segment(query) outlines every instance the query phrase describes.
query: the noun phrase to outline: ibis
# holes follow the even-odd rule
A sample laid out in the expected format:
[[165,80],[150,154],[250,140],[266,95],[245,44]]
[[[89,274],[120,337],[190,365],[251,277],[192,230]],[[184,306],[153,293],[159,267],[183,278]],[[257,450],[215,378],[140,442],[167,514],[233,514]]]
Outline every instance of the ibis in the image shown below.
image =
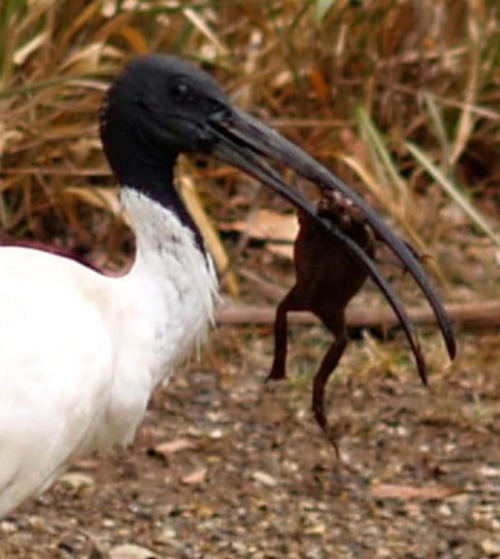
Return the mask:
[[281,167],[287,167],[322,190],[334,189],[358,207],[380,240],[387,244],[414,278],[433,309],[450,356],[455,354],[454,334],[439,297],[411,250],[361,197],[302,150],[233,104],[208,73],[170,55],[148,54],[131,60],[108,88],[100,115],[100,133],[104,152],[120,187],[120,198],[136,238],[136,252],[131,270],[121,277],[107,277],[71,259],[32,248],[0,247],[0,519],[24,501],[49,487],[74,459],[132,441],[154,388],[170,378],[176,366],[203,338],[213,318],[218,292],[217,276],[201,235],[174,187],[174,167],[180,153],[199,153],[211,155],[242,170],[273,189],[320,224],[341,242],[347,253],[363,264],[399,314],[403,311],[389,285],[364,250],[330,221],[317,216],[314,203],[282,178]]

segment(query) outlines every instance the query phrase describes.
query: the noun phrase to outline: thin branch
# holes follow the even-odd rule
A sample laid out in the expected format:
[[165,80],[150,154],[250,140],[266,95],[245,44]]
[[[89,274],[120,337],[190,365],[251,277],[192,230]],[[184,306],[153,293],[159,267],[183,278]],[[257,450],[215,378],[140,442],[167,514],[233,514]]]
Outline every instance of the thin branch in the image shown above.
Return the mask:
[[[456,303],[445,305],[445,309],[455,326],[463,330],[474,330],[500,328],[500,300],[493,300],[473,303]],[[268,306],[257,307],[253,306],[232,305],[220,309],[217,315],[217,323],[222,324],[272,324],[275,319],[275,308]],[[388,329],[399,326],[398,320],[389,308],[376,308],[370,309],[353,307],[347,310],[347,328]],[[433,314],[428,308],[410,308],[408,313],[412,321],[421,325],[432,325],[436,321]],[[289,316],[290,322],[298,324],[315,324],[319,322],[312,314],[303,312],[291,312]]]

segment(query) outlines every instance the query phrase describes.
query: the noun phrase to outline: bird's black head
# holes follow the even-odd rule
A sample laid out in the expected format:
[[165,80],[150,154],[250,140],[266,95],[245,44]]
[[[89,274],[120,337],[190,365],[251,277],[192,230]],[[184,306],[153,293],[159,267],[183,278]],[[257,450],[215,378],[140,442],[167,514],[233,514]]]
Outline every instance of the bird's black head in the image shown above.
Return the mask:
[[[101,114],[101,135],[105,151],[112,167],[122,184],[139,181],[155,168],[165,170],[166,166],[171,165],[171,159],[181,152],[210,152],[218,140],[209,126],[210,119],[230,114],[231,106],[227,97],[209,75],[173,56],[154,54],[134,58],[116,79],[106,97]],[[138,164],[143,168],[134,172],[131,168],[134,159],[139,159]],[[133,176],[126,175],[133,172]]]
[[439,298],[429,283],[426,274],[408,246],[388,227],[377,213],[357,194],[334,175],[302,150],[245,112],[233,106],[212,78],[202,71],[172,56],[160,55],[145,55],[132,60],[117,78],[108,92],[101,116],[101,136],[107,157],[120,183],[141,190],[164,205],[173,205],[185,220],[185,211],[173,188],[173,169],[177,155],[183,152],[197,152],[208,153],[241,169],[275,190],[331,232],[351,255],[364,264],[371,276],[382,289],[399,317],[404,317],[404,310],[368,255],[332,222],[317,215],[315,205],[298,190],[285,182],[279,172],[269,164],[274,161],[288,167],[323,190],[333,189],[352,202],[361,212],[380,240],[386,243],[416,280],[435,312],[451,357],[455,352],[455,342],[450,325]]

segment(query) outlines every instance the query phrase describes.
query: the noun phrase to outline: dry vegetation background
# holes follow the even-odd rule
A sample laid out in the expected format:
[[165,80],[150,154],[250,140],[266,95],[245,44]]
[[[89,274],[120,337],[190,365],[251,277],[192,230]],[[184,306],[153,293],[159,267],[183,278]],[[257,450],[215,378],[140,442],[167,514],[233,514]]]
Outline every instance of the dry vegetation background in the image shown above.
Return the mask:
[[[428,264],[447,301],[468,302],[499,299],[500,65],[500,5],[494,0],[405,0],[355,1],[202,0],[195,2],[128,0],[0,0],[0,243],[29,238],[69,250],[111,273],[125,269],[134,241],[116,214],[116,192],[97,137],[97,110],[109,80],[130,56],[150,51],[176,53],[191,59],[215,75],[237,104],[253,112],[333,169],[384,213],[429,258]],[[123,537],[111,525],[97,528],[100,509],[85,521],[109,543],[132,540],[172,557],[463,557],[500,556],[499,466],[494,447],[499,435],[500,411],[498,338],[494,330],[472,334],[459,331],[460,357],[453,370],[449,368],[437,338],[425,331],[424,345],[435,372],[434,385],[450,392],[451,401],[434,403],[439,411],[422,420],[459,445],[462,436],[471,438],[460,481],[451,480],[463,489],[484,475],[495,487],[486,501],[479,499],[480,512],[464,512],[455,529],[467,536],[440,535],[440,520],[423,517],[428,530],[363,535],[364,513],[357,512],[335,536],[307,524],[295,547],[273,547],[274,537],[286,540],[287,528],[277,535],[254,523],[247,530],[255,532],[253,548],[240,533],[243,548],[210,547],[209,527],[203,535],[206,547],[196,547],[196,528],[177,525],[172,540],[193,541],[190,548],[175,547],[166,539],[160,544],[144,527]],[[233,274],[224,276],[225,291],[254,305],[275,302],[276,286],[292,283],[291,263],[235,231],[263,205],[272,208],[272,220],[288,209],[233,170],[213,162],[183,163],[183,171],[197,184],[197,197],[221,236],[212,243],[217,251],[222,240]],[[348,404],[352,386],[374,382],[371,394],[356,396],[366,411],[389,381],[393,396],[418,393],[405,409],[418,417],[426,398],[414,386],[406,392],[397,375],[416,382],[403,345],[396,340],[386,345],[369,337],[357,348],[362,357],[348,356],[336,388]],[[270,362],[269,328],[222,326],[212,341],[206,362],[219,372],[236,360],[258,386]],[[58,525],[54,512],[52,529],[36,527],[40,555],[33,551],[31,518],[46,517],[43,500],[17,522],[4,523],[0,557],[80,557],[84,540],[61,543],[62,535],[76,524]],[[341,443],[355,467],[356,457],[368,467],[408,451],[393,444],[381,455],[367,424],[359,431],[337,401],[338,411],[352,442]],[[291,366],[304,372],[320,354],[314,346],[328,339],[316,328],[296,334]],[[307,382],[300,377],[290,388],[288,405],[307,424]],[[400,494],[403,502],[439,500],[443,517],[456,515],[463,502],[446,501],[443,493]],[[434,456],[426,471],[432,482],[457,472]],[[377,479],[394,483],[394,471],[371,470],[365,479],[375,486]],[[423,522],[415,511],[400,504],[387,513]],[[203,411],[190,411],[185,424],[167,433],[174,440]],[[311,522],[322,527],[322,514],[332,514],[330,496]],[[171,393],[189,400],[190,390],[180,380]],[[263,494],[276,491],[273,479],[260,478]],[[394,428],[394,413],[375,406],[372,414],[382,414]],[[406,470],[405,488],[424,481]],[[201,520],[192,511],[178,516],[202,525],[209,512]],[[404,290],[409,302],[420,303],[410,285]],[[370,286],[362,304],[371,304],[375,291]],[[383,370],[387,381],[373,380],[371,374]],[[203,478],[198,483],[214,495],[218,493]],[[317,436],[316,446],[324,444],[311,425],[309,438]],[[248,422],[271,424],[257,414]],[[325,449],[318,450],[325,477]],[[251,272],[266,275],[266,283],[258,282]],[[422,537],[421,549],[411,544],[415,537]],[[306,394],[297,405],[293,403],[297,393]],[[307,439],[296,439],[303,447],[307,455]],[[356,455],[364,445],[374,451]],[[238,388],[236,375],[227,385]],[[76,511],[90,506],[76,502]],[[357,538],[363,546],[349,548]],[[102,482],[111,478],[95,473]],[[307,467],[298,467],[306,479]],[[227,461],[235,449],[229,445]]]

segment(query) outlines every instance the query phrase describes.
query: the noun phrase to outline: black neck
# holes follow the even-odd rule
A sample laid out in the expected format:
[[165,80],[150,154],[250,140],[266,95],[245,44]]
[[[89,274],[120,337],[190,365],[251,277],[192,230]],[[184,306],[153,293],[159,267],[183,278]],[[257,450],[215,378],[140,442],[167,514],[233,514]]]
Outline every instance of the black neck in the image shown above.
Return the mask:
[[101,127],[101,138],[107,158],[120,186],[125,186],[135,189],[176,214],[184,225],[191,229],[198,247],[205,253],[204,243],[199,230],[184,205],[174,185],[174,171],[178,153],[161,153],[157,146],[149,145],[136,135],[135,130],[127,130],[118,119],[114,122],[112,111],[108,111]]

